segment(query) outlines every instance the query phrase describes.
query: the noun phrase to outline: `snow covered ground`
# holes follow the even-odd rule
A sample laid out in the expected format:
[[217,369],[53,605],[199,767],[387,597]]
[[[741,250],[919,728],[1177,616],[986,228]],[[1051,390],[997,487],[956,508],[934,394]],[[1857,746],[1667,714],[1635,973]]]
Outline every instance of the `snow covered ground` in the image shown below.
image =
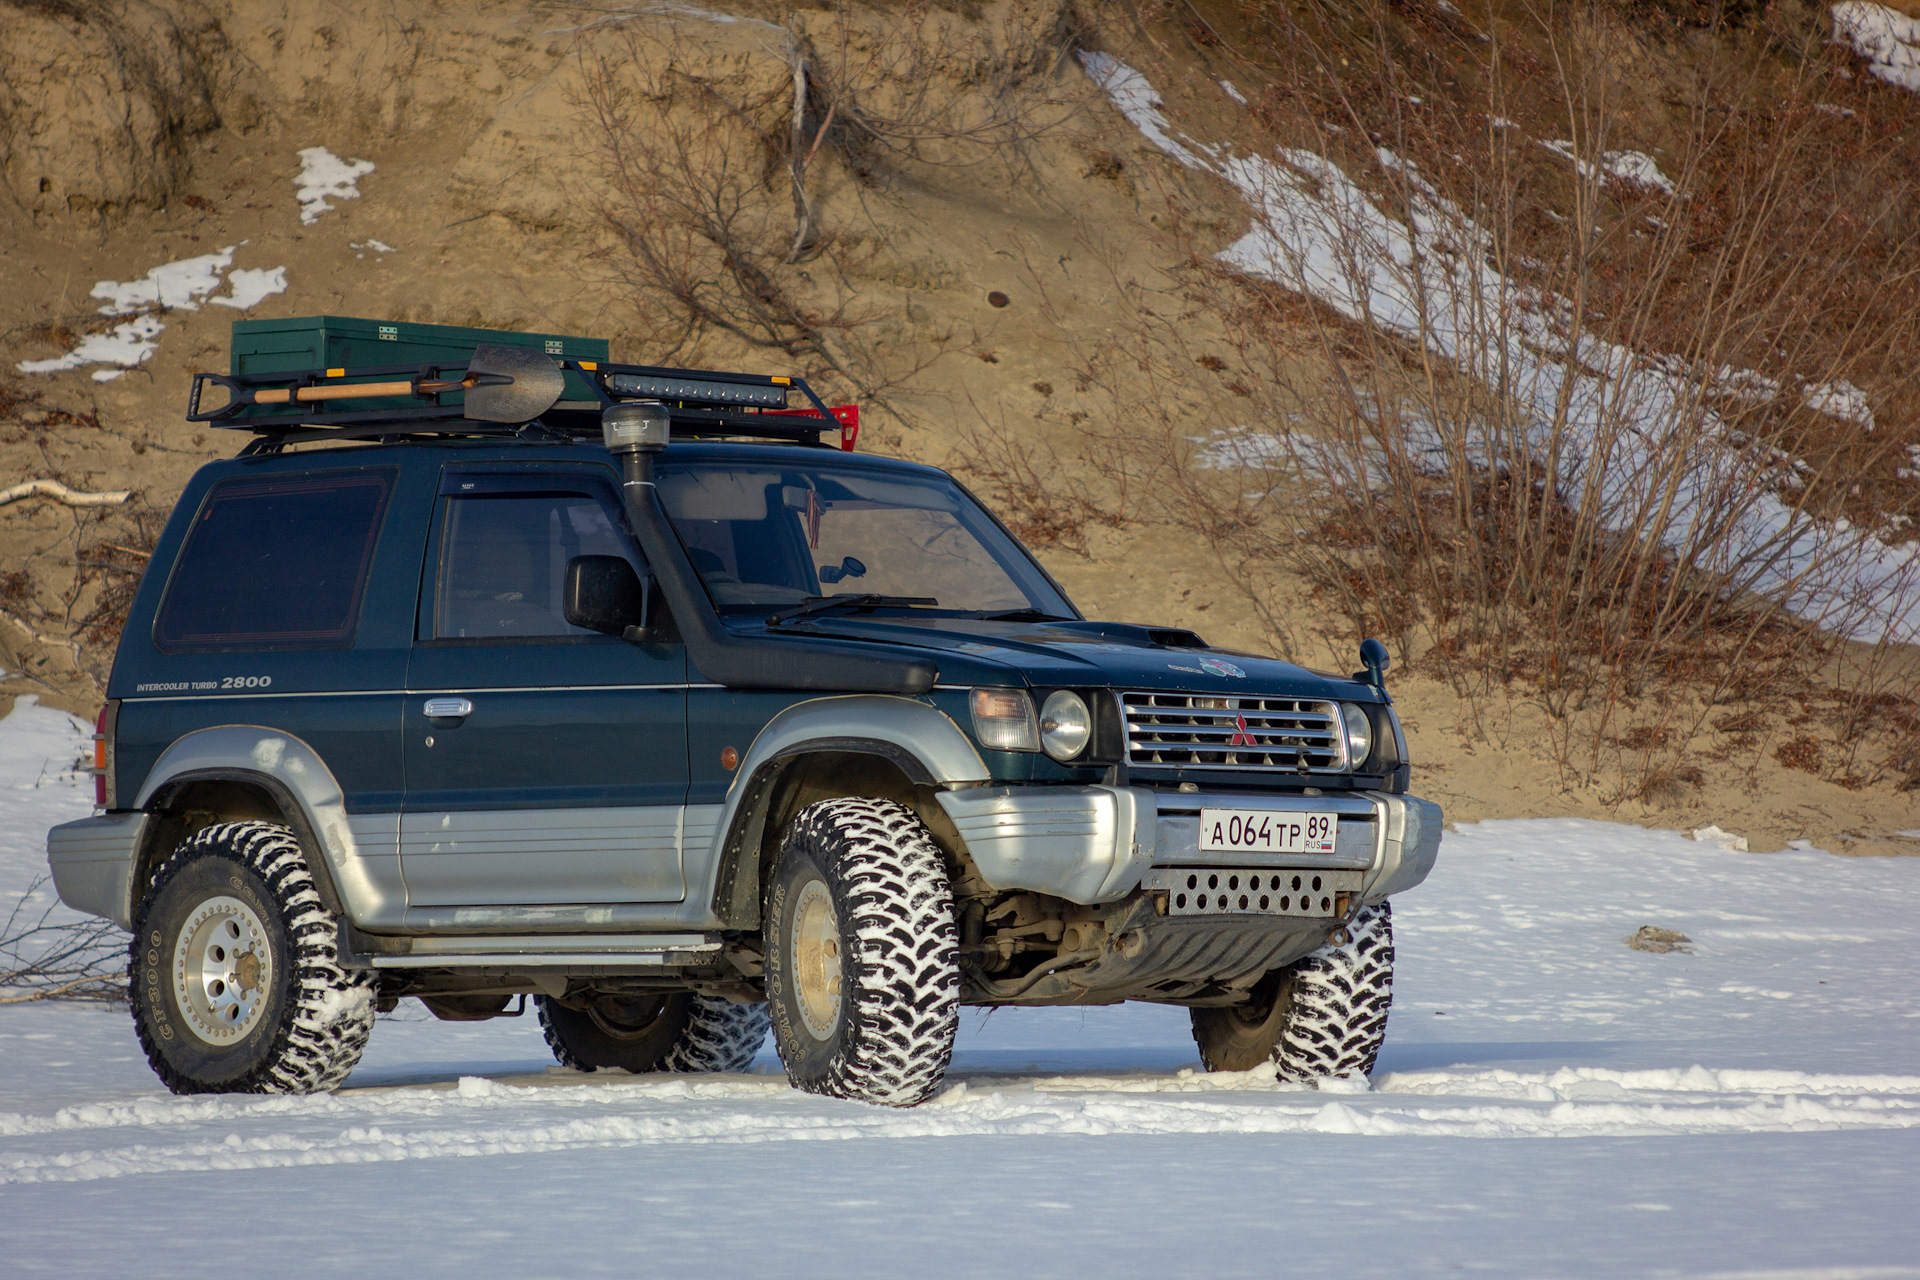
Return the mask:
[[[855,1276],[1721,1276],[1863,1280],[1920,1275],[1920,1006],[1911,993],[1920,964],[1920,860],[1848,860],[1811,850],[1758,856],[1634,828],[1572,820],[1483,823],[1448,836],[1434,880],[1397,901],[1399,979],[1388,1047],[1370,1087],[1282,1088],[1263,1075],[1200,1074],[1182,1011],[1157,1008],[967,1011],[950,1088],[919,1110],[898,1112],[814,1098],[788,1090],[769,1051],[750,1075],[712,1078],[584,1077],[552,1066],[533,1019],[438,1024],[412,1006],[377,1027],[369,1057],[337,1096],[172,1099],[147,1071],[122,1008],[0,1006],[0,1271],[15,1273],[198,1275],[212,1268],[323,1276],[370,1265],[408,1273]],[[43,827],[88,808],[82,779],[62,771],[83,746],[84,726],[29,704],[0,724],[0,895],[16,896],[37,871]],[[1693,954],[1635,952],[1623,940],[1643,923],[1685,932]]]

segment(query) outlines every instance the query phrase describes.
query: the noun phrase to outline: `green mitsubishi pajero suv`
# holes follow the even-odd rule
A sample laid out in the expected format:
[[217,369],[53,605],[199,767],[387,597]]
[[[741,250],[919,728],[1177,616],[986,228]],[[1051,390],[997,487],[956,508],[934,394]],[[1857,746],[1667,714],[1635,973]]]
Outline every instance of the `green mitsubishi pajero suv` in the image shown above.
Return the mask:
[[948,1067],[960,1005],[1084,1005],[1136,1000],[1188,1006],[1203,1063],[1303,1080],[1370,1070],[1386,1031],[1393,953],[1388,900],[1428,875],[1441,837],[1438,807],[1407,795],[1410,764],[1373,640],[1351,678],[1212,647],[1186,629],[1088,620],[996,517],[942,470],[853,452],[858,411],[826,407],[802,379],[611,364],[603,341],[321,317],[236,324],[231,374],[196,376],[189,418],[249,433],[247,447],[193,477],[158,542],[120,644],[99,726],[97,814],[51,831],[48,857],[63,900],[128,928],[135,1030],[158,1076],[175,1092],[307,1092],[337,1087],[357,1063],[379,1012],[411,996],[445,1020],[486,1019],[534,1002],[556,1058],[580,1070],[739,1071],[772,1035],[791,1081],[804,1090],[897,1106],[925,1100]]

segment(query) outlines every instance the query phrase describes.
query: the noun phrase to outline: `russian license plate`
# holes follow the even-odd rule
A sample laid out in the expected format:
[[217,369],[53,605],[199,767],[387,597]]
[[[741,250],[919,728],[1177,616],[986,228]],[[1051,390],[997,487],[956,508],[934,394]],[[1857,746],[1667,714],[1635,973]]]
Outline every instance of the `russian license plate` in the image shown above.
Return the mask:
[[1332,813],[1286,812],[1216,808],[1202,808],[1198,846],[1199,852],[1237,852],[1331,854],[1335,852],[1337,815]]

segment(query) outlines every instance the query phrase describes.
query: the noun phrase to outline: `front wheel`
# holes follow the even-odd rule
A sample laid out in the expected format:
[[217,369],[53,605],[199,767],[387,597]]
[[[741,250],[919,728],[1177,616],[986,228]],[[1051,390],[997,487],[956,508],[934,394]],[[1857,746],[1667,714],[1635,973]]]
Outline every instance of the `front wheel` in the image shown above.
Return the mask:
[[1347,942],[1325,945],[1286,968],[1267,975],[1254,989],[1247,1004],[1222,1008],[1196,1008],[1191,1011],[1193,1034],[1208,1071],[1247,1070],[1271,1059],[1280,1079],[1302,1081],[1371,1072],[1384,1040],[1391,1000],[1394,951],[1389,903],[1384,902],[1362,908],[1348,928]]
[[794,1086],[810,1092],[891,1106],[914,1106],[938,1088],[951,1057],[958,1020],[959,970],[952,894],[940,852],[912,810],[890,800],[847,798],[818,802],[797,815],[787,829],[768,897],[766,976],[776,1047]]
[[330,1090],[342,1083],[363,1054],[374,1021],[373,985],[369,974],[340,967],[337,951],[338,922],[321,903],[308,862],[293,832],[278,824],[252,821],[210,825],[184,841],[154,875],[138,912],[130,956],[131,1004],[139,1039],[156,1074],[176,1094],[234,1092],[302,1094]]

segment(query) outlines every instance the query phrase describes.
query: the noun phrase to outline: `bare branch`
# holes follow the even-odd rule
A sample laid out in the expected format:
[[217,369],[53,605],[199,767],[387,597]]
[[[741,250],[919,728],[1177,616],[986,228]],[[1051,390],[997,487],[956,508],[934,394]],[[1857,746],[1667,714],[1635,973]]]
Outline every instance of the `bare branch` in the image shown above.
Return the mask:
[[127,945],[125,933],[108,920],[59,920],[54,917],[63,910],[55,898],[35,916],[26,916],[27,904],[49,886],[47,876],[41,876],[21,895],[0,928],[0,1005],[49,1000],[117,1001],[126,1000]]
[[42,478],[23,482],[0,490],[0,506],[33,497],[45,497],[69,506],[82,508],[124,505],[132,496],[131,490],[94,492],[77,491],[56,480]]

